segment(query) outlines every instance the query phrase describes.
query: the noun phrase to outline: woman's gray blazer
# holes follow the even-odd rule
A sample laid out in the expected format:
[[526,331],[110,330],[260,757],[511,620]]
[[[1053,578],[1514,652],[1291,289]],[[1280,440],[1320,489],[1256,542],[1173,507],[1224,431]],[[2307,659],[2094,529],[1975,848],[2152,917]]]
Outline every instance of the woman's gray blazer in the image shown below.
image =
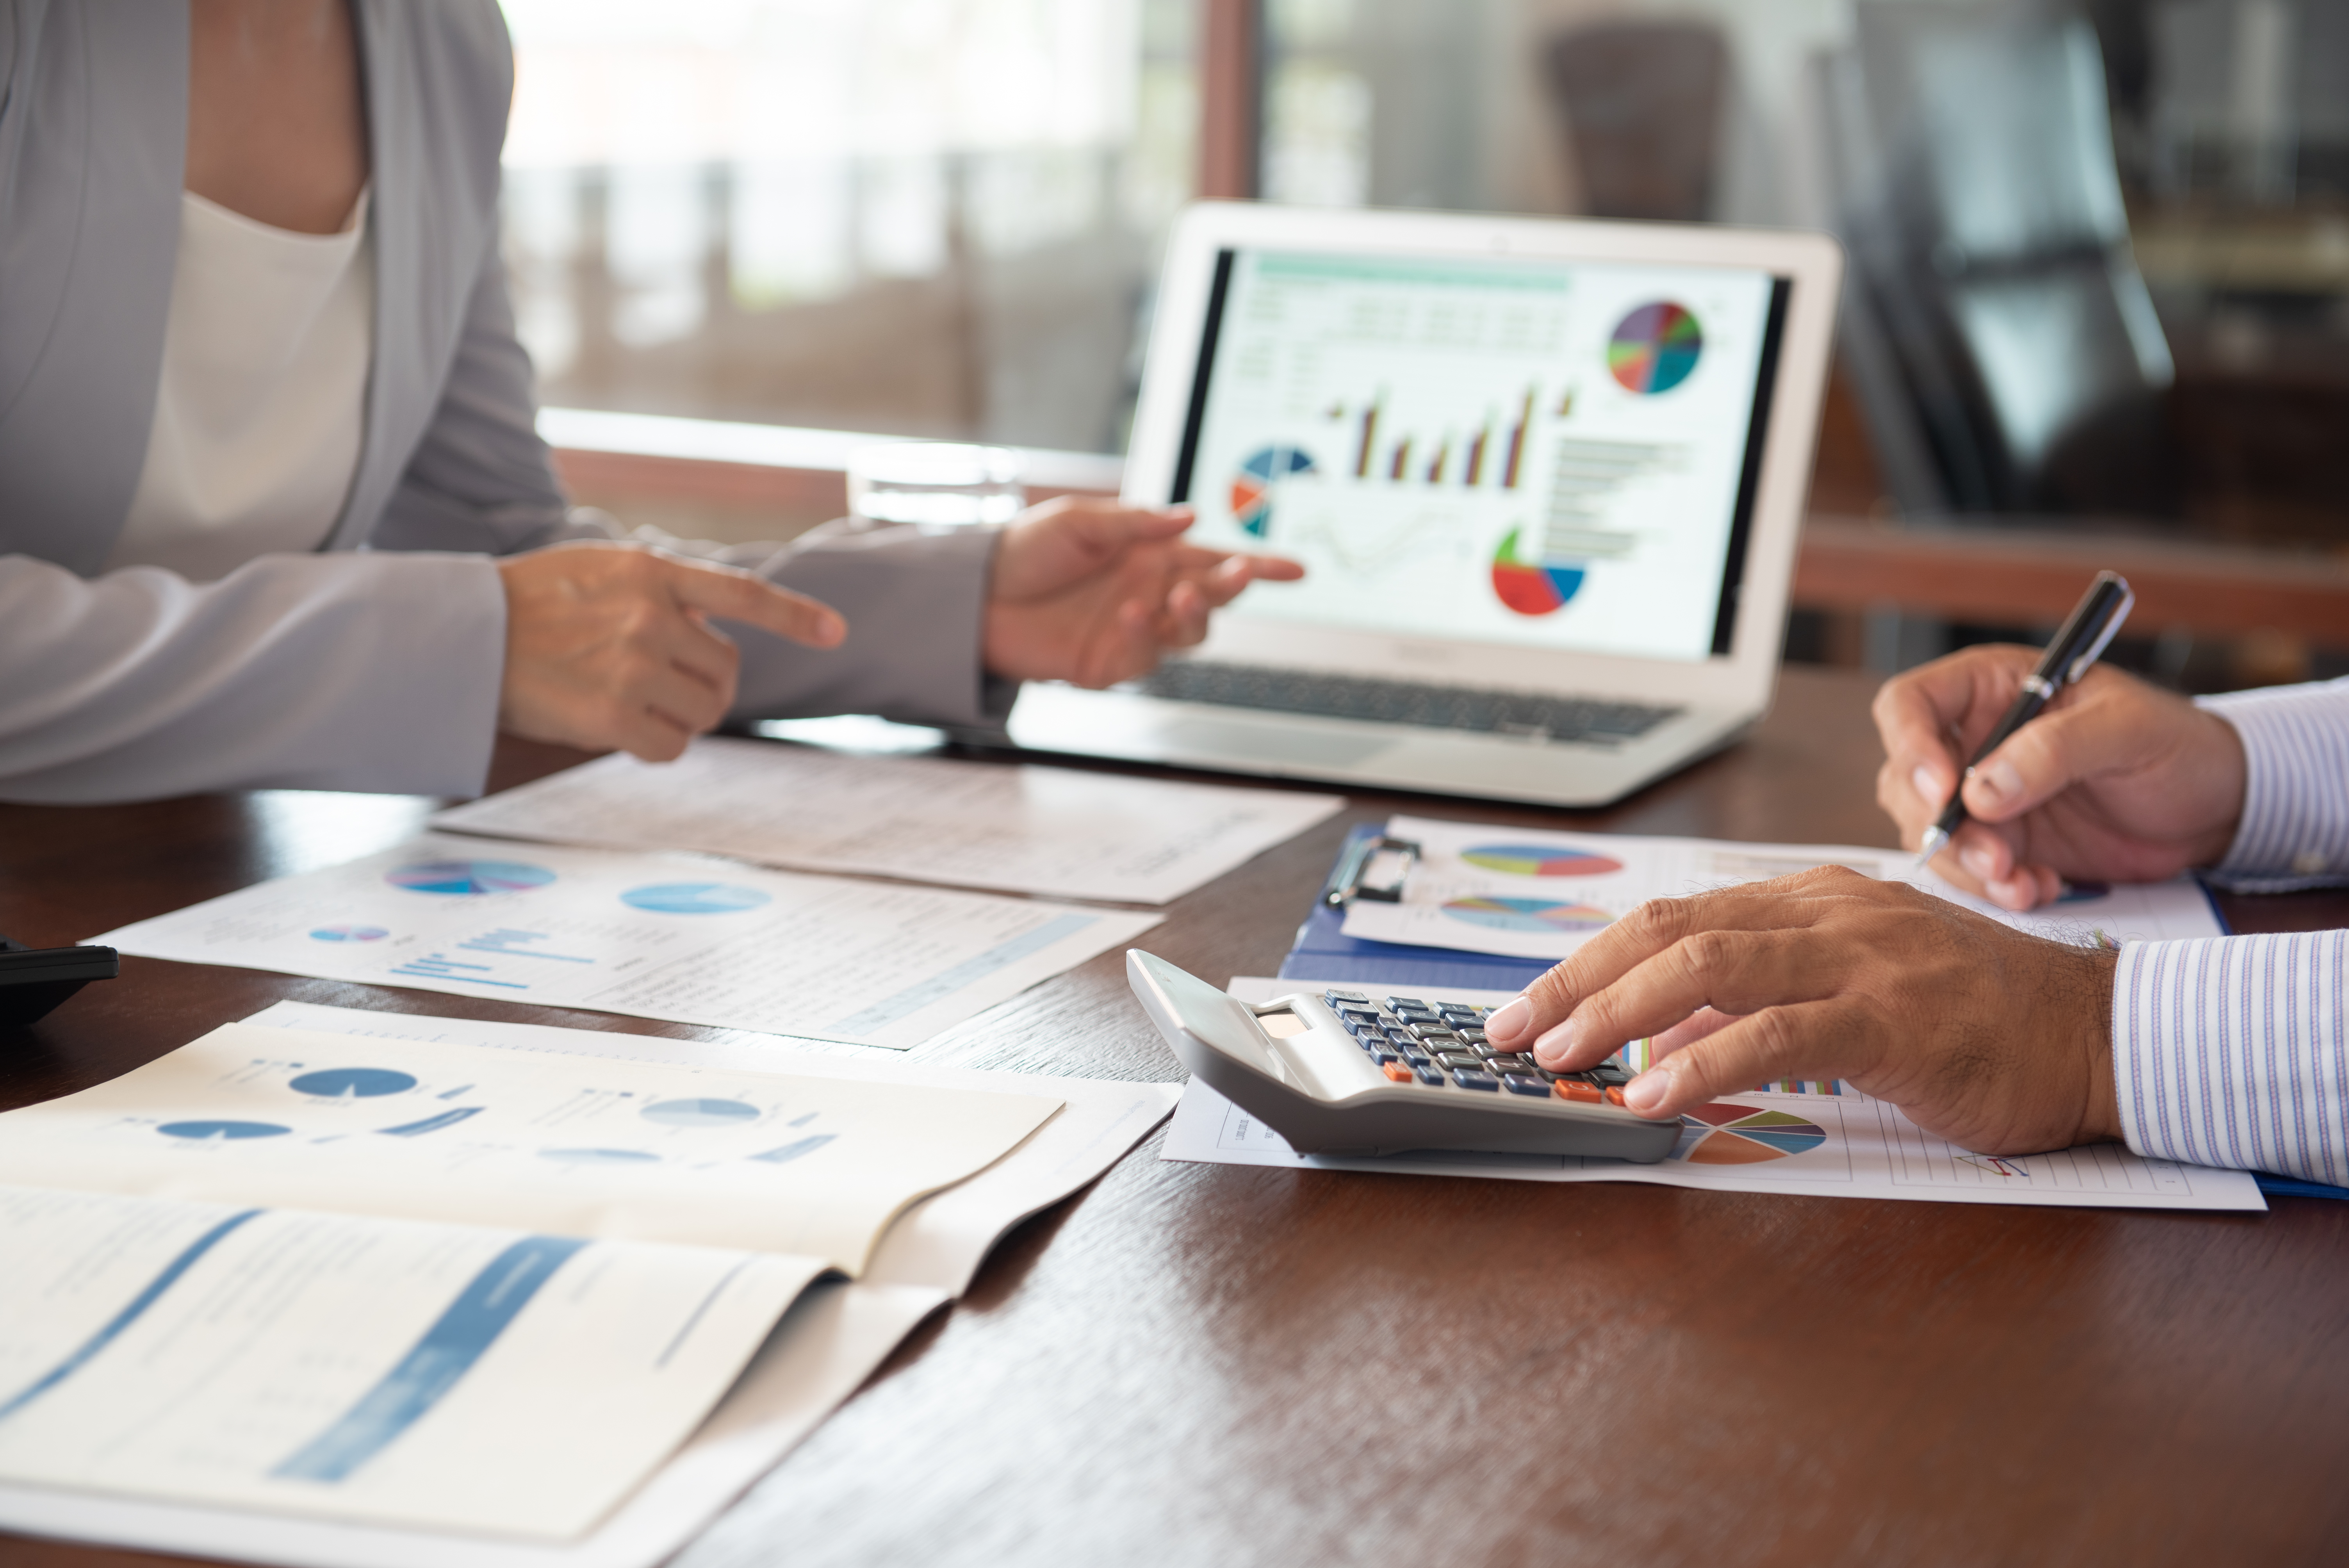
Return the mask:
[[[172,284],[184,168],[190,27],[182,0],[0,0],[0,799],[102,800],[264,785],[453,794],[480,791],[492,741],[503,658],[505,606],[492,555],[609,532],[588,513],[569,513],[535,428],[530,366],[515,337],[498,250],[499,161],[512,82],[511,47],[493,0],[357,0],[373,160],[369,229],[378,294],[362,453],[341,517],[317,554],[260,557],[218,583],[193,583],[155,568],[100,573],[124,521],[146,454]],[[724,557],[836,606],[852,624],[844,647],[820,654],[737,626],[744,655],[738,717],[861,711],[947,724],[999,716],[1007,690],[982,675],[978,654],[991,535],[888,530],[727,552]]]

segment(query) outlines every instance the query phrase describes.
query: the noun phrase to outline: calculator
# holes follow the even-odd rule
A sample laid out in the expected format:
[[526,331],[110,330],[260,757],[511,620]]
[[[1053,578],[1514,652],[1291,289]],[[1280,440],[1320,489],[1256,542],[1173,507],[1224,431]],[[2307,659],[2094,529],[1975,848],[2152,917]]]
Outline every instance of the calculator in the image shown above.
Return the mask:
[[1488,1044],[1482,1026],[1490,1008],[1356,987],[1299,992],[1260,1005],[1249,1005],[1138,948],[1127,952],[1128,982],[1149,1016],[1192,1074],[1277,1131],[1299,1153],[1386,1153],[1420,1150],[1477,1150],[1614,1158],[1653,1163],[1670,1155],[1682,1132],[1680,1119],[1649,1121],[1624,1108],[1621,1087],[1631,1075],[1613,1061],[1584,1072],[1554,1073]]

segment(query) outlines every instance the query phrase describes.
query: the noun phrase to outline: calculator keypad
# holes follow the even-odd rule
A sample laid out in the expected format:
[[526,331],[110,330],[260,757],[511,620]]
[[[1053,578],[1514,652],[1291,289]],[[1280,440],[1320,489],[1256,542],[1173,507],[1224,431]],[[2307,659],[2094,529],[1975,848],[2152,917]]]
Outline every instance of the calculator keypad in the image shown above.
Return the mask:
[[1579,1104],[1624,1106],[1621,1088],[1632,1074],[1613,1059],[1582,1072],[1559,1075],[1539,1068],[1529,1054],[1495,1051],[1481,1026],[1492,1009],[1458,1003],[1430,1004],[1415,996],[1392,995],[1375,1000],[1364,994],[1333,990],[1324,995],[1341,1023],[1392,1083],[1556,1099]]

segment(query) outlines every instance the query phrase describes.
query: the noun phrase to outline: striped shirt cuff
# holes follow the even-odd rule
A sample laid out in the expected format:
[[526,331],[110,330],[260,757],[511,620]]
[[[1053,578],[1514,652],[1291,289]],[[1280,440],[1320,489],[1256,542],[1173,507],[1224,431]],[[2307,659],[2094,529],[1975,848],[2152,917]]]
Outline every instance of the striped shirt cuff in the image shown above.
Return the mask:
[[2113,1020],[2114,1066],[2120,1119],[2128,1148],[2143,1156],[2218,1167],[2263,1171],[2333,1185],[2349,1185],[2349,930],[2127,944],[2116,971]]
[[2242,892],[2275,892],[2349,882],[2349,678],[2338,681],[2263,689],[2199,699],[2198,705],[2227,720],[2241,738],[2247,762],[2246,793],[2240,830],[2212,879]]

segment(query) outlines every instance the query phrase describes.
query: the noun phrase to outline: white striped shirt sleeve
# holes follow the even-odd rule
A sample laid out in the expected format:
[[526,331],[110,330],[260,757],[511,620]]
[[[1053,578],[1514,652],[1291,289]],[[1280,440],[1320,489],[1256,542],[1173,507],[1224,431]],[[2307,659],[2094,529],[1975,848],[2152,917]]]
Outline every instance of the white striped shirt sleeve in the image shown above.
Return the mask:
[[[2141,1155],[2213,1166],[2264,1171],[2349,1187],[2349,930],[2129,944],[2120,954],[2115,984],[2113,1026],[2116,1084],[2127,1144]],[[2249,892],[2349,882],[2349,680],[2231,695],[2206,700],[2243,738],[2248,767],[2246,802],[2237,836],[2213,879]]]
[[2198,705],[2227,720],[2243,740],[2247,763],[2246,799],[2237,835],[2211,878],[2223,885],[2245,892],[2279,892],[2349,882],[2349,678],[2336,681],[2256,690],[2201,699]]
[[2116,981],[2114,1016],[2115,1077],[2125,1140],[2139,1155],[2205,1165],[2270,1171],[2349,1187],[2349,930],[2128,944],[2120,954]]

